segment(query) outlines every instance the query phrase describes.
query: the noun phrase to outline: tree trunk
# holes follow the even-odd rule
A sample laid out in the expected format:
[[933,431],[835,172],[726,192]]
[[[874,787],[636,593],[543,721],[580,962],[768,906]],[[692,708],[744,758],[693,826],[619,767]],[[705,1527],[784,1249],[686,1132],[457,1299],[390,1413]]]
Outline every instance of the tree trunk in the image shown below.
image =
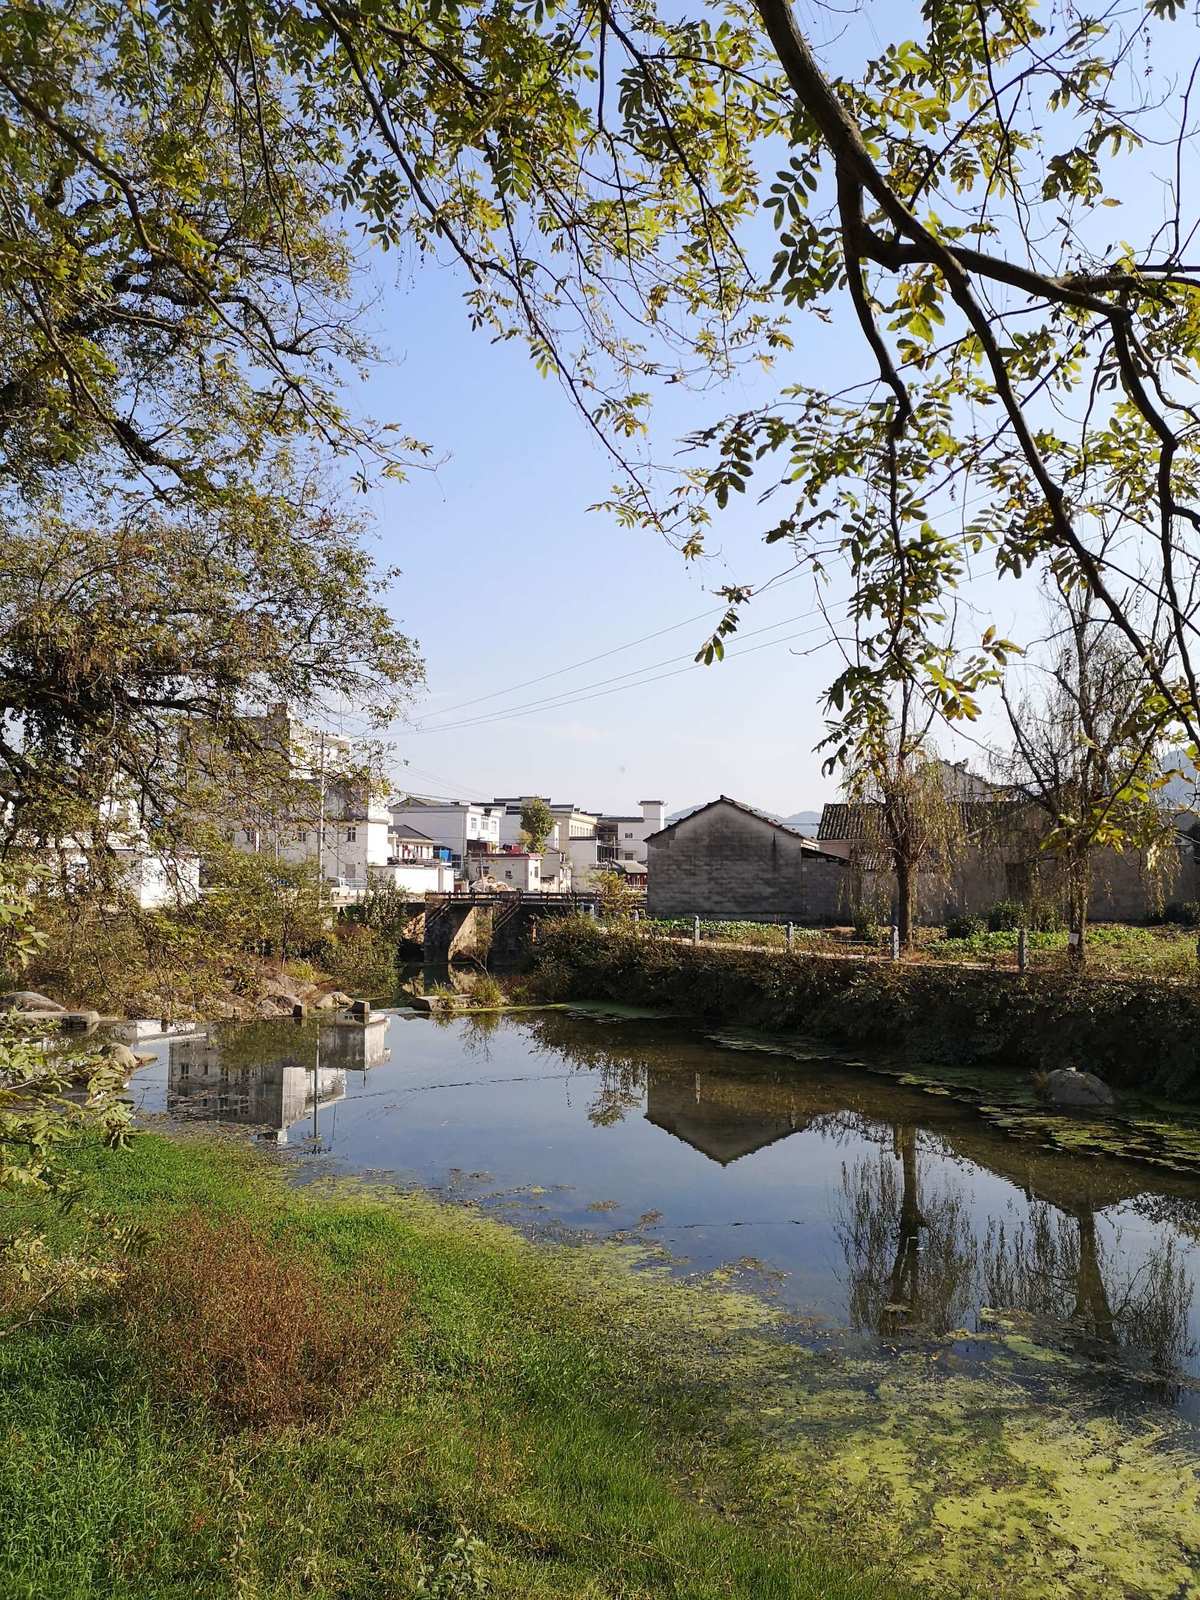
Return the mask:
[[1087,957],[1086,946],[1089,884],[1074,873],[1069,896],[1069,929],[1068,960],[1072,969],[1081,970],[1085,967]]
[[896,892],[896,914],[901,948],[908,948],[912,941],[914,885],[914,877],[911,864],[906,859],[898,857],[895,864]]

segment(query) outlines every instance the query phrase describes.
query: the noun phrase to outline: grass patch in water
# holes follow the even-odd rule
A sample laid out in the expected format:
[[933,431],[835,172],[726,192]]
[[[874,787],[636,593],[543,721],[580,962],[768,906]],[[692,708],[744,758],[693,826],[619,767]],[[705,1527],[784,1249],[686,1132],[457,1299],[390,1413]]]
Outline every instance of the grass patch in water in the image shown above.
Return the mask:
[[[0,1339],[0,1491],[6,1507],[0,1542],[0,1590],[8,1600],[208,1596],[396,1600],[413,1595],[523,1597],[762,1597],[862,1600],[911,1594],[908,1584],[758,1517],[759,1468],[748,1429],[731,1426],[705,1362],[685,1359],[693,1340],[712,1348],[736,1325],[752,1329],[770,1316],[746,1296],[691,1298],[695,1327],[666,1318],[667,1287],[617,1270],[626,1253],[541,1252],[498,1225],[417,1196],[382,1198],[344,1188],[289,1190],[276,1171],[232,1144],[141,1137],[126,1156],[87,1150],[80,1163],[89,1203],[144,1226],[150,1267],[136,1268],[138,1316],[116,1295],[63,1322],[48,1321]],[[235,1295],[260,1323],[270,1300],[244,1286],[273,1249],[292,1277],[280,1307],[321,1319],[312,1284],[340,1286],[343,1332],[361,1318],[371,1393],[360,1400],[354,1383],[322,1416],[308,1394],[302,1417],[247,1411],[242,1369],[231,1409],[204,1404],[181,1342],[187,1329],[146,1309],[151,1288],[194,1308],[199,1275],[215,1298]],[[169,1275],[187,1256],[188,1237],[224,1226],[232,1242],[229,1271],[205,1248],[205,1272],[189,1267],[181,1299]],[[217,1330],[243,1364],[257,1353],[216,1306],[194,1320],[198,1342]],[[390,1330],[356,1298],[362,1282],[396,1285]],[[63,1243],[74,1223],[6,1200],[5,1226],[43,1220]],[[261,1359],[287,1358],[288,1342],[275,1339]],[[159,1333],[147,1342],[142,1312]]]

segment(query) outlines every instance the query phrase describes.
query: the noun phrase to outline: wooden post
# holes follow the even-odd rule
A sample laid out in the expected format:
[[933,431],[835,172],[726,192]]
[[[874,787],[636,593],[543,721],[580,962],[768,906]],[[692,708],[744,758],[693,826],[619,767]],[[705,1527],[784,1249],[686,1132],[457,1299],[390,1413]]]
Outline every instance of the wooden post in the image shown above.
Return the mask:
[[692,941],[694,945],[698,945],[700,941],[700,919],[698,915],[694,915],[693,920],[693,932]]
[[1023,973],[1027,970],[1028,957],[1027,931],[1024,927],[1018,930],[1017,957],[1018,970]]
[[892,924],[890,931],[890,948],[891,958],[894,962],[898,962],[900,958],[900,931],[898,925]]
[[792,950],[794,943],[794,927],[793,923],[789,921],[786,928],[786,943],[788,950]]

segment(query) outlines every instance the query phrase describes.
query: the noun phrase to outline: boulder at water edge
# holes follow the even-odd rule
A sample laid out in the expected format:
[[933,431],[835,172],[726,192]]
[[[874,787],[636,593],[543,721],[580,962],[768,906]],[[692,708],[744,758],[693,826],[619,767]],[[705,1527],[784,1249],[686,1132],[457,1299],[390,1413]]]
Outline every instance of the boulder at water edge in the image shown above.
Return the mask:
[[1110,1087],[1093,1074],[1071,1068],[1054,1070],[1046,1076],[1041,1087],[1044,1097],[1056,1106],[1066,1108],[1096,1108],[1111,1107],[1116,1100]]
[[126,1072],[131,1072],[137,1069],[146,1058],[140,1056],[124,1043],[113,1041],[101,1047],[97,1053],[109,1059]]
[[38,992],[32,991],[11,991],[0,996],[0,1009],[14,1009],[24,1012],[49,1012],[57,1014],[64,1013],[66,1008],[61,1004]]

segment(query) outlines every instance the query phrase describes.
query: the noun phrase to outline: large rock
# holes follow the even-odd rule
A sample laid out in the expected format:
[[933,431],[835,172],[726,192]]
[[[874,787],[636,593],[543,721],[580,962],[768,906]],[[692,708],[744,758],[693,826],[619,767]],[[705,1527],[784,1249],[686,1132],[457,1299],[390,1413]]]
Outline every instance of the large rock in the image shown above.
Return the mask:
[[97,1053],[119,1066],[125,1072],[135,1071],[146,1060],[152,1060],[154,1057],[141,1057],[125,1044],[114,1041],[101,1047]]
[[65,1006],[38,992],[32,991],[10,991],[0,996],[0,1009],[14,1009],[24,1012],[46,1012],[61,1014],[65,1012]]
[[1042,1095],[1052,1104],[1060,1108],[1082,1109],[1112,1107],[1116,1100],[1110,1087],[1093,1074],[1071,1068],[1054,1070],[1046,1076],[1041,1085]]

